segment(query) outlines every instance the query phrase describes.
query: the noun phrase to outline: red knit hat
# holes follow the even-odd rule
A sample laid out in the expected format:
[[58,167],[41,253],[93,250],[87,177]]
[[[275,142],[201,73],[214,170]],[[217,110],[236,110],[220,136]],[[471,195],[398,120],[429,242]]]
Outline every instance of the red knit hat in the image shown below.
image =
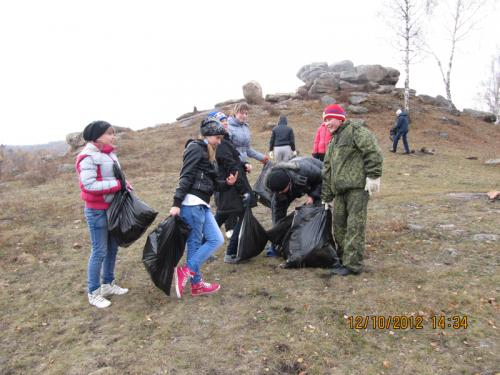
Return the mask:
[[344,110],[340,105],[336,104],[332,104],[325,107],[323,114],[323,120],[325,121],[330,118],[335,118],[339,120],[344,121],[346,117],[346,114]]

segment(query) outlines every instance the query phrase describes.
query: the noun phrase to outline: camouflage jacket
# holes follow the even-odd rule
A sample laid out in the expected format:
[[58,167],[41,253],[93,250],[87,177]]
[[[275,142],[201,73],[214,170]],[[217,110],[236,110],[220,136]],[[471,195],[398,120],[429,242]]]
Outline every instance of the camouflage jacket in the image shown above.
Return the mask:
[[363,189],[366,182],[366,177],[377,178],[381,176],[383,159],[382,154],[376,139],[372,133],[363,126],[346,121],[333,135],[332,141],[329,144],[324,160],[322,175],[323,180],[321,197],[323,201],[330,202],[336,194],[341,194],[349,190],[356,189]]

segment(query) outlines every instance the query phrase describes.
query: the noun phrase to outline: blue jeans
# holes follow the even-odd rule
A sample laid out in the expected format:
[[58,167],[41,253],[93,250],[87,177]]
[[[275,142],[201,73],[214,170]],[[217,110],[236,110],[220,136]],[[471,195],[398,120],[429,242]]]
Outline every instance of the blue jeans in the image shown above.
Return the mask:
[[101,210],[89,208],[85,208],[84,213],[88,224],[92,248],[88,263],[88,292],[91,293],[100,287],[101,283],[100,280],[102,272],[102,283],[111,283],[114,279],[114,273],[116,258],[118,247],[115,240],[108,232],[108,224],[106,210]]
[[200,269],[201,266],[215,251],[219,247],[224,243],[224,238],[211,211],[208,206],[200,205],[190,206],[182,205],[180,215],[183,220],[190,226],[190,231],[186,242],[187,246],[187,259],[186,263],[189,269],[195,273],[191,280],[191,284],[196,284],[202,280]]
[[393,145],[393,150],[395,151],[397,150],[397,146],[400,138],[402,138],[404,147],[406,153],[409,153],[410,151],[407,139],[407,132],[400,132],[398,131],[395,136],[394,138]]

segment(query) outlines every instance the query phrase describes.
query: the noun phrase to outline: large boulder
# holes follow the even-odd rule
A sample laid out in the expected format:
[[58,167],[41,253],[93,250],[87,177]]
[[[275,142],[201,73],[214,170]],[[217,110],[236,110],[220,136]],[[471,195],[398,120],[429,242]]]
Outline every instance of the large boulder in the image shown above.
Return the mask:
[[262,104],[264,101],[262,89],[261,85],[256,81],[251,81],[242,86],[244,97],[248,104]]
[[319,98],[325,95],[325,94],[332,93],[339,90],[340,86],[339,85],[340,82],[339,79],[332,75],[322,75],[322,77],[315,79],[313,84],[308,92],[308,96],[312,98]]
[[278,93],[274,94],[267,94],[265,98],[265,101],[274,103],[284,101],[289,99],[292,98],[294,94],[290,93]]
[[332,72],[355,71],[354,70],[354,65],[352,61],[348,60],[345,60],[331,64],[328,66],[328,70]]
[[85,145],[85,139],[84,141],[82,132],[73,132],[75,133],[70,133],[66,135],[66,142],[70,147],[70,151],[72,152],[77,150]]
[[463,109],[463,114],[467,114],[472,117],[480,119],[486,122],[493,123],[497,120],[497,119],[496,115],[490,112],[486,112],[472,109],[468,108]]
[[300,68],[296,76],[305,83],[314,81],[314,79],[318,78],[321,74],[328,71],[328,64],[325,62],[316,62],[304,66]]
[[374,91],[382,87],[379,93],[386,93],[391,92],[398,80],[400,73],[396,69],[379,65],[362,65],[355,67],[351,60],[345,60],[328,65],[326,62],[317,62],[303,66],[297,73],[297,77],[303,81],[304,85],[297,90],[297,97],[306,98],[320,98],[326,94],[330,94],[336,91],[347,90],[345,91],[364,90]]

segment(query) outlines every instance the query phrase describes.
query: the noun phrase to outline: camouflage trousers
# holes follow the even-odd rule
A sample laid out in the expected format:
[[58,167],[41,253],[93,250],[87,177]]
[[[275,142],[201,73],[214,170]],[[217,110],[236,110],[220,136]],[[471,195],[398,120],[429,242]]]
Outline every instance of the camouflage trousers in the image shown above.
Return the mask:
[[333,206],[333,219],[334,235],[338,248],[338,255],[341,260],[343,265],[354,272],[361,272],[363,268],[363,257],[365,245],[365,232],[367,217],[367,208],[369,197],[368,193],[362,189],[355,189],[335,196]]

